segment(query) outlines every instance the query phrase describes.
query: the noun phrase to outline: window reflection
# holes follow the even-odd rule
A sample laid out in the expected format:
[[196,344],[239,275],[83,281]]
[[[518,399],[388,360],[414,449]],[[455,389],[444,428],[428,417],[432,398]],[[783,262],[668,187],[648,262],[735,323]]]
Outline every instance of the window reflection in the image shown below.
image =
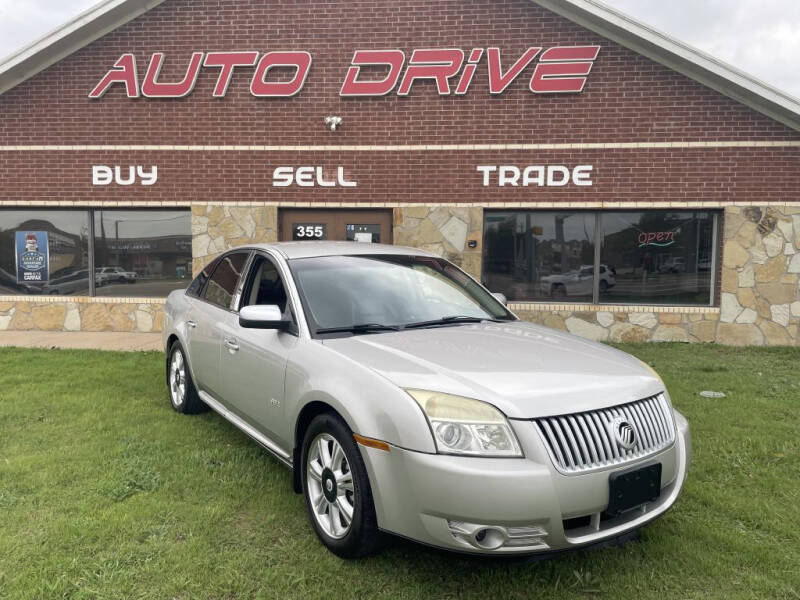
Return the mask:
[[191,261],[192,257],[190,211],[144,211],[95,210],[95,262],[96,296],[165,297],[173,290],[185,288],[191,276]]
[[[484,282],[492,291],[504,293],[510,300],[529,301],[599,302],[603,303],[701,305],[711,304],[713,266],[716,260],[714,247],[716,220],[714,212],[652,210],[631,212],[486,211],[484,229]],[[599,260],[594,259],[596,243],[601,243]]]
[[594,288],[594,251],[595,215],[591,213],[569,212],[536,212],[486,213],[484,244],[485,284],[493,291],[503,292],[509,300],[567,300],[577,302],[591,302]]

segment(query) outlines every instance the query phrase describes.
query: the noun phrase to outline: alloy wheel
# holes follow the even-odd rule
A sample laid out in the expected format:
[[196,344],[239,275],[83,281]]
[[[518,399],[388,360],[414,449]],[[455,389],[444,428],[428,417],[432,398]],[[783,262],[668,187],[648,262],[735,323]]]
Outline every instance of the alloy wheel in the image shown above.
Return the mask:
[[325,432],[315,437],[309,448],[306,467],[307,489],[315,519],[320,528],[330,537],[340,539],[346,536],[351,527],[355,505],[353,478],[349,463],[339,442],[332,436]]
[[179,407],[183,404],[186,394],[186,370],[185,362],[182,351],[178,349],[173,354],[170,364],[169,382],[170,390],[170,399],[175,407]]

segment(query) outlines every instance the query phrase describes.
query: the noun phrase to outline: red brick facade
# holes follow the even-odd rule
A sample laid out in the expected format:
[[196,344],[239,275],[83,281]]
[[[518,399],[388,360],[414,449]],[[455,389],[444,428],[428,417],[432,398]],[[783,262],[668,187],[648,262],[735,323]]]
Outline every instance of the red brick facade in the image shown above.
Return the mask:
[[[0,145],[362,145],[616,143],[800,141],[800,134],[685,77],[598,36],[526,0],[440,1],[235,2],[223,0],[169,0],[0,96]],[[531,150],[274,153],[270,152],[0,152],[1,201],[49,200],[220,201],[464,202],[609,201],[785,201],[800,188],[800,148],[747,147],[702,149],[673,148],[557,151]],[[589,45],[603,46],[583,94],[533,95],[527,89],[531,66],[499,97],[488,93],[485,55],[467,95],[439,97],[432,82],[416,82],[409,97],[339,98],[339,89],[355,49],[400,48],[406,52],[425,47],[500,48],[506,69],[528,46]],[[258,99],[248,93],[253,68],[238,68],[224,100],[211,97],[219,69],[203,69],[193,94],[183,99],[128,99],[121,84],[97,101],[87,95],[123,52],[136,53],[140,79],[154,50],[167,53],[161,80],[181,79],[192,51],[307,49],[314,57],[309,78],[300,95],[289,99]],[[594,164],[593,188],[484,188],[476,164],[548,164]],[[360,187],[349,189],[272,188],[271,169],[281,164],[342,165]],[[158,185],[146,188],[91,188],[91,164],[158,164],[160,172]],[[333,134],[323,126],[324,115],[342,115],[345,125]]]
[[[651,201],[771,203],[794,198],[800,187],[800,148],[735,148],[727,149],[687,149],[523,151],[266,152],[96,152],[0,152],[0,170],[3,174],[2,199],[10,201],[88,201],[100,203],[108,201],[211,203],[226,201],[263,202],[421,203],[478,202],[489,204],[497,202],[646,202]],[[483,177],[475,165],[544,165],[548,164],[594,165],[593,187],[498,187],[494,177],[492,187],[483,187]],[[347,179],[359,182],[356,188],[272,188],[272,171],[279,165],[325,165],[326,179],[335,179],[337,165],[344,166]],[[159,165],[159,181],[154,187],[92,187],[91,165]]]

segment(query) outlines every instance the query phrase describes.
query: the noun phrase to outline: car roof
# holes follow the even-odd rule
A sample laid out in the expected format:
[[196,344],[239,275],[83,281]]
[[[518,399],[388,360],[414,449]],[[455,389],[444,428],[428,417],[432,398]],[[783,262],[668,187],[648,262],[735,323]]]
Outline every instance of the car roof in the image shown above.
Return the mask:
[[281,242],[270,244],[256,244],[251,247],[267,250],[271,249],[280,253],[288,260],[314,257],[352,255],[384,255],[419,256],[437,256],[429,252],[415,248],[383,244],[363,243],[347,241],[299,241],[297,242]]

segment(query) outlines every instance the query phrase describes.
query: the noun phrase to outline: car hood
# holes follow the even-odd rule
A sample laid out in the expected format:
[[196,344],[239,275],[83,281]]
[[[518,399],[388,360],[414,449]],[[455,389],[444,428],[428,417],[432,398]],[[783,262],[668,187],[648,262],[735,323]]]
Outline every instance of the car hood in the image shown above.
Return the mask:
[[509,417],[522,419],[563,414],[607,407],[648,397],[663,391],[663,384],[634,357],[607,346],[533,324],[519,321],[506,323],[466,324],[323,340],[325,346],[371,369],[400,387],[438,391],[479,399],[492,403]]

